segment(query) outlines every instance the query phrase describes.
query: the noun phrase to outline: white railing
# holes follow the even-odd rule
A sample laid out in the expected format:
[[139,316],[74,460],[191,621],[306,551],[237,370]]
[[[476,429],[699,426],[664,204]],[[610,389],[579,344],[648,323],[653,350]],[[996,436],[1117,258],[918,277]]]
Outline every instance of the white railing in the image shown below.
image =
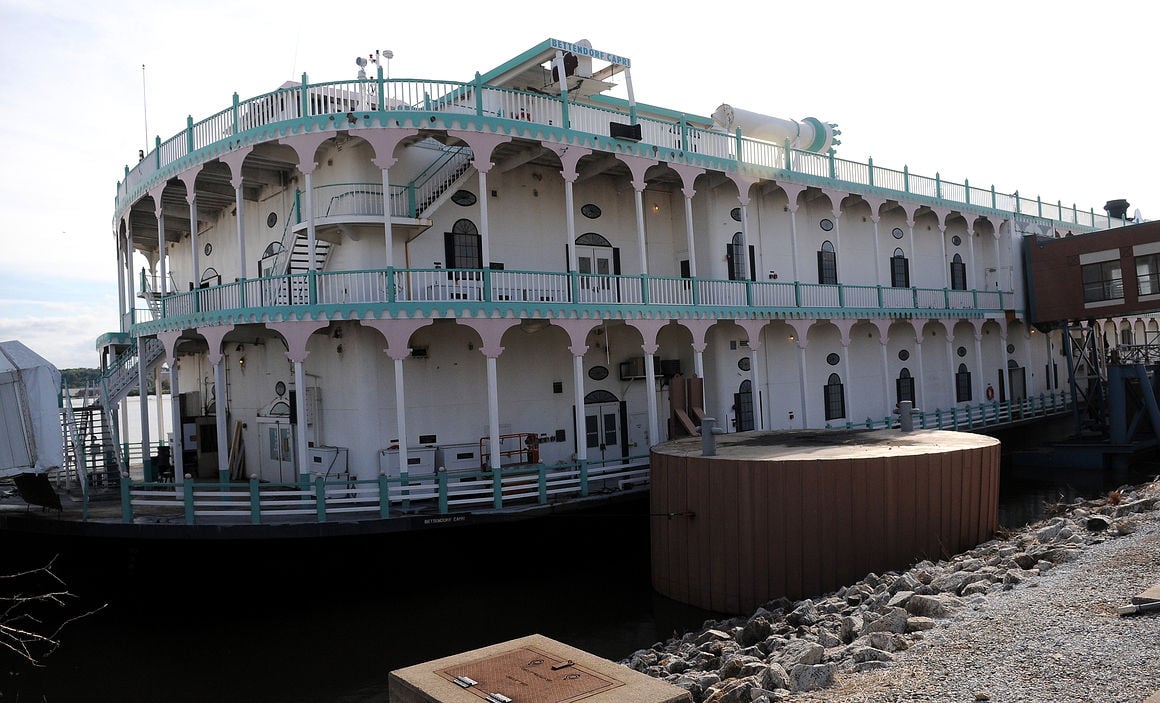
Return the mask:
[[700,304],[704,306],[717,306],[732,307],[745,305],[747,301],[746,285],[745,281],[703,280],[697,281]]
[[883,307],[895,309],[910,309],[914,307],[914,294],[912,289],[908,288],[883,287],[882,292]]
[[839,307],[839,296],[840,287],[836,285],[809,284],[801,286],[801,305],[808,308],[823,307]]
[[692,305],[693,301],[692,288],[693,283],[690,279],[674,278],[664,278],[650,277],[648,281],[649,303],[653,305],[664,305],[687,306]]
[[497,301],[553,302],[569,302],[571,298],[570,287],[570,279],[567,274],[555,273],[547,273],[492,271],[489,276],[490,280],[490,300]]
[[877,287],[854,286],[845,286],[843,293],[843,303],[845,307],[856,308],[876,308],[880,306],[878,300],[879,296]]

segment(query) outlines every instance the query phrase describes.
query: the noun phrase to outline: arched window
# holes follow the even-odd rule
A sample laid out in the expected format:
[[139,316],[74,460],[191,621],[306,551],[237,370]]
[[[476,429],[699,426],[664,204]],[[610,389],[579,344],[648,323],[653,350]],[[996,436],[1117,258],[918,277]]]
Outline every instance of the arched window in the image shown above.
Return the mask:
[[823,389],[824,393],[825,418],[827,421],[845,417],[844,394],[843,385],[838,374],[834,373],[829,376],[826,384]]
[[891,274],[891,286],[905,288],[909,287],[909,263],[902,248],[896,248],[890,260]]
[[453,224],[451,231],[445,233],[445,264],[447,269],[481,269],[483,260],[481,236],[473,222],[468,219],[460,219]]
[[829,284],[833,285],[838,283],[838,279],[836,259],[836,253],[833,245],[828,239],[822,243],[820,250],[817,252],[818,268],[818,278],[820,284]]
[[965,364],[960,364],[955,375],[956,389],[956,402],[968,402],[972,400],[972,395],[971,374]]
[[744,235],[740,232],[736,232],[727,246],[726,256],[728,267],[728,280],[755,280],[755,251],[752,245],[746,247],[744,243]]
[[212,286],[217,286],[221,284],[221,277],[214,267],[207,267],[203,272],[199,283],[201,288],[204,288]]
[[967,290],[966,272],[966,268],[960,254],[956,253],[953,257],[950,267],[951,288],[955,290]]
[[899,405],[904,401],[908,401],[915,404],[915,386],[914,381],[908,369],[904,367],[900,372],[899,376],[896,380],[896,401]]
[[612,246],[608,240],[603,236],[597,233],[589,232],[580,235],[576,239],[576,244],[582,246],[593,246],[610,247]]

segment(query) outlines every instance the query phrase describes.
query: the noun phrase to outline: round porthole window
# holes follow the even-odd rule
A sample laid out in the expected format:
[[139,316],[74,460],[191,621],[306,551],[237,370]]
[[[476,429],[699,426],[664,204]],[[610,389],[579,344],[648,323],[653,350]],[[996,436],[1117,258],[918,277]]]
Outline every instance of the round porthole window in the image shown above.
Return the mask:
[[959,346],[956,351],[957,355],[961,358],[966,356],[966,351],[965,347]]
[[590,379],[598,381],[603,380],[608,376],[609,372],[607,368],[603,366],[595,366],[588,370],[588,375]]
[[739,207],[736,207],[731,210],[730,215],[731,218],[739,223],[741,220],[741,212]]
[[832,366],[836,366],[840,361],[840,356],[836,353],[830,353],[826,358],[826,363]]
[[275,386],[275,391],[276,395],[280,397],[285,395],[286,389],[286,384],[282,381],[278,381]]
[[208,256],[212,253],[213,248],[211,243],[208,242],[204,244],[203,250],[205,255]]
[[463,207],[474,205],[477,201],[475,194],[465,190],[457,190],[451,197],[452,202]]
[[739,359],[737,364],[739,369],[746,372],[750,371],[751,367],[751,361],[749,357],[743,357]]
[[962,242],[961,236],[955,235],[952,238],[952,244],[955,246],[960,246]]
[[909,359],[910,355],[908,350],[903,349],[898,352],[898,358],[902,361],[906,361]]
[[904,235],[903,229],[897,227],[892,229],[892,236],[896,239],[902,239]]
[[832,220],[827,218],[821,220],[819,224],[821,229],[826,232],[833,230],[834,224]]
[[1012,344],[1008,344],[1007,347],[1007,352],[1012,355],[1015,351],[1015,346]]
[[602,211],[600,207],[589,202],[581,207],[580,211],[583,216],[589,219],[594,219],[598,218],[602,215]]
[[268,228],[274,228],[278,221],[278,215],[274,212],[270,212],[266,219],[266,223]]

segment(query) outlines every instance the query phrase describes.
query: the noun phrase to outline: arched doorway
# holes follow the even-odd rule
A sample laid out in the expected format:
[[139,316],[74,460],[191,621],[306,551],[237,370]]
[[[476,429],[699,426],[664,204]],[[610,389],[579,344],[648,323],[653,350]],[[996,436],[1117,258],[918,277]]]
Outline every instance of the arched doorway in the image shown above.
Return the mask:
[[737,432],[754,430],[754,418],[752,384],[748,379],[741,382],[738,392],[734,394],[734,407],[735,413],[734,424]]
[[583,302],[616,302],[618,298],[618,287],[613,276],[620,274],[619,253],[606,238],[596,233],[589,232],[581,235],[575,240],[578,270],[581,275],[580,295]]

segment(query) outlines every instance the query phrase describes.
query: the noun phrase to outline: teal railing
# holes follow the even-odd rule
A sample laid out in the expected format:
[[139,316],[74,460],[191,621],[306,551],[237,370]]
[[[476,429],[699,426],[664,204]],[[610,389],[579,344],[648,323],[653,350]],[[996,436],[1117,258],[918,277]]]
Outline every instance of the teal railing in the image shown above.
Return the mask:
[[468,82],[395,79],[384,80],[380,72],[378,78],[310,84],[304,73],[302,83],[240,102],[235,93],[232,106],[196,123],[189,116],[186,129],[164,142],[157,138],[154,150],[131,171],[126,165],[124,181],[118,185],[117,209],[125,207],[141,196],[157,179],[170,177],[169,167],[187,158],[192,166],[204,151],[204,161],[215,157],[222,144],[237,142],[242,134],[254,141],[275,138],[280,132],[267,127],[288,122],[315,122],[317,128],[335,128],[337,121],[356,124],[367,120],[402,126],[444,127],[452,121],[461,126],[463,115],[497,123],[487,128],[518,129],[520,124],[529,123],[609,141],[611,121],[640,123],[644,140],[633,148],[648,148],[649,155],[662,161],[685,162],[693,158],[720,160],[718,167],[734,170],[745,165],[781,178],[806,182],[847,183],[963,205],[1014,213],[1023,217],[1101,229],[1125,223],[1063,202],[971,186],[967,179],[960,183],[910,173],[907,167],[897,170],[838,158],[833,150],[821,155],[714,129],[709,118],[681,116],[675,119],[635,116],[624,101],[608,98],[592,102],[565,102],[555,97]]
[[[1072,411],[1071,396],[1067,391],[1058,390],[1031,396],[1019,401],[989,401],[976,404],[966,403],[949,408],[930,411],[914,411],[914,428],[948,430],[973,430],[1059,414]],[[868,417],[860,423],[849,419],[843,423],[827,422],[826,429],[868,429],[897,428],[899,424],[897,415],[878,418]]]

